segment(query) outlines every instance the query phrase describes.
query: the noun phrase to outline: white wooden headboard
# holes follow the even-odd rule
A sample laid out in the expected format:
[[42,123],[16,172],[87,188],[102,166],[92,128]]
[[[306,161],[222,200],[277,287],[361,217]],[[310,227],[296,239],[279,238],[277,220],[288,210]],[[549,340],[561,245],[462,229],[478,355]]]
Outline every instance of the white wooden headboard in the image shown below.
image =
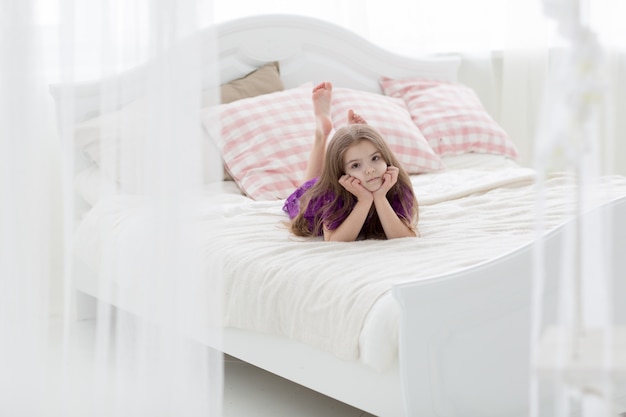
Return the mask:
[[[206,78],[203,82],[203,88],[216,83],[211,76],[217,49],[220,83],[241,77],[269,61],[280,61],[280,73],[286,88],[293,87],[309,82],[332,81],[334,85],[374,92],[380,92],[378,81],[380,77],[401,78],[413,76],[417,73],[430,78],[456,80],[461,58],[455,55],[434,57],[411,58],[395,54],[378,47],[346,29],[331,23],[308,17],[289,15],[260,15],[223,23],[208,28],[197,34],[204,55],[202,61]],[[104,83],[120,83],[125,93],[123,104],[132,101],[143,93],[137,86],[145,84],[137,81],[143,77],[143,67],[124,72],[108,80],[100,80],[73,86],[64,93],[73,95],[75,107],[75,123],[96,116],[100,107],[100,86]],[[64,86],[55,84],[50,90],[58,104]]]
[[343,28],[331,23],[307,17],[288,15],[266,15],[246,18],[218,25],[218,46],[222,82],[244,75],[267,61],[280,61],[281,76],[286,87],[294,87],[307,82],[332,81],[334,85],[379,93],[378,79],[382,76],[393,78],[404,78],[413,76],[418,73],[437,79],[456,80],[460,57],[456,56],[427,57],[414,59],[394,54],[379,47]]

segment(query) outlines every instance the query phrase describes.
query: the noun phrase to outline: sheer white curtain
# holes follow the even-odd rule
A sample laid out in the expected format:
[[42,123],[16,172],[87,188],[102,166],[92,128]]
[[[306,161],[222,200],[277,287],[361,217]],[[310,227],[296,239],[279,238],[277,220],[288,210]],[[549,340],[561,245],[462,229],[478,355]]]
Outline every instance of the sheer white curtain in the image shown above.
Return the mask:
[[[622,299],[616,292],[620,278],[612,268],[615,249],[612,244],[613,228],[610,209],[600,214],[593,211],[601,194],[598,177],[607,171],[613,162],[606,149],[613,149],[615,124],[613,118],[615,101],[614,88],[617,82],[615,57],[623,53],[622,39],[614,37],[617,28],[606,13],[609,2],[573,2],[546,0],[544,4],[545,13],[557,22],[559,32],[563,39],[562,50],[552,56],[536,138],[535,165],[539,174],[539,188],[553,170],[569,171],[574,178],[572,214],[578,217],[566,227],[567,238],[556,258],[562,264],[557,276],[547,276],[542,245],[536,252],[534,285],[533,336],[530,343],[534,348],[532,362],[539,373],[532,378],[533,416],[556,416],[607,417],[616,415],[623,410],[616,407],[615,399],[624,393],[617,392],[620,380],[615,364],[622,353],[613,342],[621,336],[616,306]],[[554,407],[541,410],[538,406],[538,397],[547,391],[553,396]],[[557,280],[559,288],[555,302],[546,303],[544,297],[550,290],[547,283]],[[539,226],[545,214],[543,201],[548,197],[540,192],[537,209]]]
[[52,218],[58,215],[48,193],[55,179],[49,155],[54,152],[54,141],[47,135],[44,101],[40,95],[46,89],[40,73],[39,37],[32,24],[32,5],[27,2],[3,2],[0,14],[0,60],[2,67],[0,74],[0,88],[3,92],[0,99],[0,137],[2,161],[0,173],[0,366],[3,370],[0,379],[0,389],[4,393],[0,413],[8,415],[40,415],[43,405],[32,401],[33,396],[41,398],[45,395],[44,371],[48,306],[48,296],[53,256],[60,254],[53,249],[59,241],[53,238]]
[[260,3],[249,0],[216,0],[215,5],[215,15],[218,22],[245,16],[260,14],[283,13],[311,16],[333,22],[350,29],[389,49],[408,54],[424,52],[461,52],[471,50],[493,50],[514,47],[543,46],[554,25],[542,14],[540,0],[521,1],[515,0],[475,0],[471,1],[451,0],[428,1],[422,0],[407,2],[400,0],[381,1],[377,0],[323,0],[315,2],[292,2],[281,0],[268,0]]
[[[0,416],[221,416],[222,386],[222,356],[194,339],[219,343],[220,301],[220,266],[204,264],[193,246],[192,218],[199,215],[193,202],[204,184],[221,178],[220,157],[205,150],[198,112],[203,92],[205,101],[218,84],[214,43],[200,42],[192,36],[213,22],[211,0],[178,2],[173,0],[84,0],[78,1],[0,0],[0,200]],[[73,282],[93,276],[74,264],[74,253],[86,242],[77,240],[76,227],[87,205],[75,193],[74,178],[82,169],[93,169],[99,179],[91,185],[100,197],[111,202],[104,207],[115,212],[117,205],[132,204],[138,215],[133,219],[116,218],[119,222],[135,221],[132,233],[101,240],[91,252],[102,268],[95,289],[104,298],[133,300],[136,316],[115,310],[105,303],[95,304],[97,321],[76,321],[74,308],[77,300]],[[97,124],[94,151],[86,157],[75,150],[76,128],[83,121],[107,116],[108,124]],[[142,73],[131,82],[113,81],[118,73],[140,66]],[[94,101],[85,114],[81,85],[91,84]],[[49,85],[57,85],[57,102],[53,102]],[[131,198],[119,195],[132,189]]]
[[[196,112],[202,88],[218,82],[215,70],[202,65],[199,56],[211,61],[211,49],[186,38],[211,23],[260,13],[293,13],[323,18],[345,26],[387,48],[406,54],[462,52],[471,65],[462,69],[461,80],[470,71],[482,73],[477,89],[489,111],[507,130],[519,146],[525,164],[532,165],[535,150],[534,139],[548,71],[554,59],[551,47],[568,44],[554,35],[555,21],[545,17],[541,0],[384,0],[321,0],[316,2],[228,0],[19,0],[0,0],[0,327],[0,415],[22,416],[73,415],[220,415],[221,361],[219,355],[180,336],[190,322],[206,329],[206,338],[220,337],[211,331],[219,320],[219,265],[205,265],[184,247],[195,232],[188,227],[193,211],[193,196],[199,186],[220,176],[219,158],[203,149]],[[115,312],[104,304],[98,306],[98,322],[92,342],[81,346],[71,314],[75,300],[71,282],[79,275],[73,264],[76,218],[82,212],[74,194],[73,175],[95,161],[74,157],[74,126],[86,118],[129,109],[144,123],[127,123],[120,117],[109,126],[125,142],[136,140],[131,150],[98,144],[98,192],[114,201],[121,188],[142,197],[136,208],[141,220],[134,236],[103,243],[95,253],[105,270],[98,291],[116,296],[122,283],[140,290],[134,293],[147,316],[158,322],[158,327]],[[581,1],[583,20],[591,25],[604,49],[607,67],[606,105],[598,116],[598,171],[625,173],[626,142],[614,140],[625,127],[626,120],[611,110],[626,106],[623,74],[626,64],[622,19],[626,5],[622,0]],[[145,72],[134,84],[110,83],[94,84],[98,99],[91,114],[78,113],[75,83],[105,78],[141,64]],[[59,107],[53,103],[47,85],[61,82]],[[136,260],[133,273],[118,267],[123,257]],[[52,350],[57,344],[50,334],[60,337],[60,350]],[[49,318],[64,317],[57,333],[58,322]]]

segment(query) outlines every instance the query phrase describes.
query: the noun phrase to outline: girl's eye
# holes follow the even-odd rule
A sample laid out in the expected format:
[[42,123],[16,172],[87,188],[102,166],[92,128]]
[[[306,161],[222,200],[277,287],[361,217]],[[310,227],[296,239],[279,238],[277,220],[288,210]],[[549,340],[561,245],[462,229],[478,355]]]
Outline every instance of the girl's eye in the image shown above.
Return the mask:
[[354,164],[350,167],[353,169],[357,169],[359,166],[359,164],[357,163]]
[[372,160],[374,161],[378,161],[380,158],[381,157],[377,155],[373,157]]

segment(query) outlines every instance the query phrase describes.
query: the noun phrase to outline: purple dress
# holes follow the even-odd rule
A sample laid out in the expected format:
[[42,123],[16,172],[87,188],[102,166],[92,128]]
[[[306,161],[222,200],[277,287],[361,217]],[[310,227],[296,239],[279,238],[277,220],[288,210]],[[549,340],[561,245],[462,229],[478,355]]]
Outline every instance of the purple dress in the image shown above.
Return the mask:
[[299,203],[301,198],[304,193],[308,190],[317,182],[318,178],[314,178],[307,181],[295,190],[286,200],[283,206],[283,210],[287,213],[290,219],[295,218],[299,212]]
[[[334,194],[329,190],[327,193],[311,200],[304,211],[303,216],[309,223],[310,230],[313,230],[314,221],[316,217],[320,217],[324,219],[328,218],[331,213],[324,213],[324,207],[334,200]],[[283,209],[288,215],[291,220],[298,215],[300,208],[300,201],[303,195],[317,182],[318,177],[307,181],[295,190],[284,202]],[[396,197],[391,200],[390,203],[396,214],[408,220],[410,219],[410,211],[412,208],[412,201],[413,194],[411,190],[407,189],[402,193],[406,198],[408,213],[404,212],[400,198]],[[325,225],[330,230],[334,230],[340,226],[347,216],[337,219],[331,223]],[[367,230],[369,224],[373,217],[371,212],[365,221],[362,230]],[[339,200],[337,209],[341,209],[346,202]],[[348,202],[354,207],[356,200]],[[319,236],[324,235],[320,231]]]
[[[327,193],[311,200],[305,210],[303,216],[309,223],[310,230],[313,230],[313,226],[315,223],[315,218],[321,216],[323,219],[328,217],[323,212],[323,207],[330,202],[334,200],[334,195],[330,190]],[[298,215],[300,208],[300,201],[302,197],[318,180],[318,178],[314,178],[307,181],[295,190],[286,200],[283,206],[283,210],[287,213],[290,219],[294,218]],[[331,230],[336,229],[345,219],[345,217],[326,225]],[[340,202],[340,207],[342,207],[344,203]],[[318,235],[321,236],[323,232]]]

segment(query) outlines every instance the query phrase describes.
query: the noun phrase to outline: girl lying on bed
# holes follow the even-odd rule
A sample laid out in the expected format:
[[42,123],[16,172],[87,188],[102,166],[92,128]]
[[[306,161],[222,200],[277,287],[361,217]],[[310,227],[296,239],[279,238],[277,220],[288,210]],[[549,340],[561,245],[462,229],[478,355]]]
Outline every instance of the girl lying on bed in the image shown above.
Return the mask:
[[404,237],[415,237],[418,217],[418,205],[409,177],[378,131],[367,124],[362,117],[350,110],[348,114],[348,125],[337,130],[326,147],[327,140],[333,127],[330,112],[332,93],[332,83],[324,82],[313,88],[312,96],[316,120],[315,138],[306,172],[305,182],[288,197],[283,208],[291,218],[290,229],[296,236],[323,236],[326,241],[352,241],[360,239],[388,239]]

